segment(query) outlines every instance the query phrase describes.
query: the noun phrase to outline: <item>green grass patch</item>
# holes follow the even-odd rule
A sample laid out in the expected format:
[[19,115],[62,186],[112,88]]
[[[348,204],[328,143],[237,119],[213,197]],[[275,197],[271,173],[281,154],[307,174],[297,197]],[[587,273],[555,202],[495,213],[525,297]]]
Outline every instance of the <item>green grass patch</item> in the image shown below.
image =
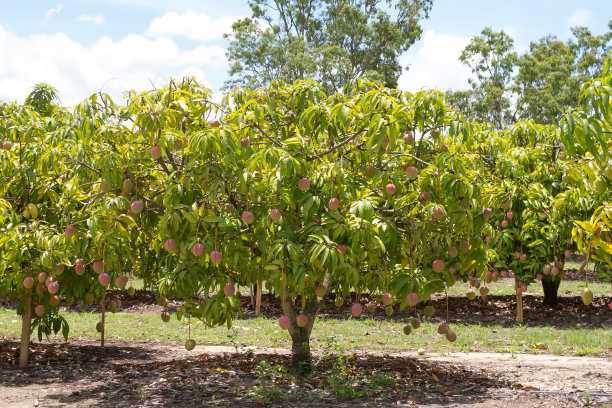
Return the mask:
[[[400,351],[415,350],[419,348],[441,353],[462,351],[503,352],[537,352],[544,349],[556,354],[579,354],[598,355],[612,352],[612,328],[587,329],[583,328],[558,329],[553,327],[538,327],[518,326],[512,327],[452,324],[451,328],[457,333],[457,342],[451,343],[436,332],[437,324],[425,322],[409,336],[403,334],[403,322],[376,320],[369,318],[351,319],[317,319],[312,336],[311,345],[315,351],[324,350],[331,342],[346,350],[371,350]],[[260,317],[255,319],[237,320],[231,329],[224,327],[208,328],[198,321],[191,323],[191,334],[199,345],[224,345],[290,348],[290,338],[287,332],[279,329],[276,319]],[[160,342],[173,344],[182,343],[187,339],[188,327],[187,322],[174,319],[164,324],[158,315],[118,313],[107,315],[106,339],[111,340]],[[70,338],[98,339],[99,335],[94,328],[100,318],[100,314],[68,312],[64,314],[70,325]],[[11,338],[19,338],[21,320],[13,310],[0,310],[0,333]]]

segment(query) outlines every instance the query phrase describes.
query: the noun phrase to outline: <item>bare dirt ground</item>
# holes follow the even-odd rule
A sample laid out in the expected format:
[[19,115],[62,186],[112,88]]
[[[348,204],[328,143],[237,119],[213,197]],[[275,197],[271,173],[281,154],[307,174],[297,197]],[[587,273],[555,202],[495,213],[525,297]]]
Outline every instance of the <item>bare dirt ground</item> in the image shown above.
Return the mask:
[[[373,350],[355,355],[347,364],[347,387],[364,392],[360,398],[347,400],[333,391],[328,375],[332,362],[324,359],[318,363],[314,375],[303,381],[295,381],[272,370],[261,376],[257,364],[263,360],[272,365],[291,366],[288,351],[276,349],[252,349],[239,352],[230,347],[200,347],[189,353],[183,347],[144,343],[110,343],[103,349],[92,342],[34,344],[32,348],[31,365],[27,371],[15,368],[18,346],[17,342],[5,341],[0,344],[0,407],[172,407],[209,406],[236,407],[271,406],[366,407],[370,406],[479,407],[553,407],[612,406],[612,357],[570,357],[542,354],[453,353],[449,355],[405,353],[387,354]],[[394,380],[369,390],[365,384],[375,375],[386,375]]]
[[[0,333],[0,408],[33,407],[184,407],[218,406],[223,407],[284,406],[357,407],[397,406],[498,408],[537,407],[561,408],[590,406],[612,408],[612,353],[601,357],[575,357],[540,354],[455,353],[449,354],[384,353],[374,350],[359,352],[343,366],[343,374],[332,374],[333,361],[315,356],[317,364],[313,375],[303,380],[278,372],[276,366],[291,367],[288,350],[257,348],[238,352],[232,347],[198,347],[190,353],[181,346],[161,345],[156,343],[110,342],[103,349],[90,340],[65,343],[32,343],[29,370],[17,370],[18,344],[12,339],[3,339]],[[610,295],[596,296],[591,306],[584,306],[578,295],[560,295],[558,308],[543,307],[541,296],[527,295],[523,297],[526,324],[530,326],[579,327],[609,327],[611,323],[608,305],[612,300]],[[514,296],[490,296],[488,300],[468,301],[466,296],[449,296],[450,321],[487,325],[496,324],[510,327],[516,324],[516,300]],[[159,313],[162,309],[149,291],[139,291],[130,298],[123,292],[112,291],[111,295],[122,299],[121,311],[131,313]],[[350,314],[349,302],[338,309],[330,298],[320,313],[321,317],[346,319]],[[273,295],[263,294],[262,313],[267,316],[278,316],[282,311]],[[254,311],[248,296],[242,296],[242,318],[254,318]],[[446,298],[436,295],[430,303],[440,310],[446,309]],[[389,317],[378,307],[371,315],[377,319],[397,319],[399,312]],[[94,310],[95,306],[63,305],[62,310]],[[17,301],[0,298],[0,307],[15,308]],[[361,301],[367,304],[378,304],[364,294]],[[178,308],[180,302],[172,301],[169,310]],[[271,367],[262,371],[262,361]],[[372,387],[375,378],[384,379]]]

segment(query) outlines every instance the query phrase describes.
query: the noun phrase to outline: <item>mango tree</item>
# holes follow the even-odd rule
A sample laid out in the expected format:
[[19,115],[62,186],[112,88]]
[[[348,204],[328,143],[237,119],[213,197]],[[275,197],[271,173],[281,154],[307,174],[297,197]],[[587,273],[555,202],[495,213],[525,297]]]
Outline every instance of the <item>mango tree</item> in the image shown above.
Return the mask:
[[[141,144],[139,170],[150,179],[139,183],[138,194],[146,199],[145,207],[159,209],[160,214],[151,244],[159,256],[159,290],[164,297],[180,296],[185,302],[177,313],[179,318],[195,316],[210,325],[231,324],[239,305],[235,286],[263,282],[278,295],[284,312],[278,323],[291,334],[294,366],[309,371],[311,362],[309,340],[322,297],[336,292],[338,305],[354,295],[355,315],[361,314],[360,293],[382,293],[383,304],[414,305],[455,282],[455,277],[486,273],[487,252],[483,249],[481,189],[473,183],[477,166],[459,149],[450,151],[441,132],[457,115],[445,107],[440,93],[428,92],[412,95],[363,83],[351,94],[327,97],[316,83],[306,81],[288,85],[278,82],[266,90],[236,90],[227,100],[225,112],[207,100],[196,85],[174,92],[171,87],[134,96],[129,108],[138,137],[150,142]],[[220,121],[209,113],[224,114]]]
[[586,83],[581,87],[580,106],[570,111],[563,119],[560,126],[562,140],[572,160],[567,164],[565,178],[574,185],[576,189],[593,200],[593,207],[598,207],[592,212],[586,212],[576,220],[576,225],[572,232],[572,236],[581,252],[585,253],[586,259],[580,270],[586,272],[586,285],[583,291],[583,299],[586,305],[591,303],[593,294],[588,285],[588,262],[593,261],[597,264],[608,265],[599,268],[601,279],[612,280],[610,269],[612,265],[612,192],[612,156],[610,152],[612,147],[612,112],[610,104],[612,96],[612,62],[609,55],[602,72],[602,77]]

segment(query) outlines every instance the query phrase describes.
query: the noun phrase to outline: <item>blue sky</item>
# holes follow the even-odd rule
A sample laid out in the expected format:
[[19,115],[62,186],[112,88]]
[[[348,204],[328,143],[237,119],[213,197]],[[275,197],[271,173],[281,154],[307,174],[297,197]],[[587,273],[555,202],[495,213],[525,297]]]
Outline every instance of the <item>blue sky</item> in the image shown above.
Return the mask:
[[[236,19],[249,15],[247,0],[210,1],[206,0],[54,0],[5,2],[0,17],[0,99],[22,102],[34,83],[47,81],[58,89],[63,104],[72,105],[100,89],[120,100],[122,92],[131,89],[140,90],[163,85],[171,77],[194,75],[218,93],[223,81],[227,79],[226,42],[222,37]],[[608,20],[612,18],[612,0],[553,1],[549,0],[435,0],[430,18],[422,22],[424,33],[422,39],[401,57],[401,64],[411,66],[401,77],[399,83],[402,89],[413,91],[425,88],[454,89],[466,88],[470,70],[458,62],[458,55],[469,40],[487,26],[497,30],[503,29],[515,39],[515,47],[518,52],[525,51],[530,43],[550,33],[564,40],[570,36],[570,27],[580,25],[589,27],[595,35],[607,31]]]

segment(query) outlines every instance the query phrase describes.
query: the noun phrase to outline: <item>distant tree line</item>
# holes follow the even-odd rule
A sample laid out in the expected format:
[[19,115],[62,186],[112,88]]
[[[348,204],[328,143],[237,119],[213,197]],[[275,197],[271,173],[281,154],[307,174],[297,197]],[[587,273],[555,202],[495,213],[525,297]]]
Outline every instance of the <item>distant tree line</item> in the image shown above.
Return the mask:
[[492,123],[500,129],[522,120],[529,119],[542,124],[553,124],[558,122],[568,108],[578,106],[581,84],[600,76],[606,57],[611,52],[612,22],[610,20],[608,32],[596,36],[586,27],[572,27],[572,37],[564,42],[554,36],[549,35],[531,43],[528,51],[521,55],[514,52],[514,40],[503,31],[497,32],[490,28],[485,28],[479,36],[474,37],[462,52],[459,60],[471,68],[473,76],[469,81],[471,90],[451,90],[446,92],[447,100],[450,105],[464,113],[469,119]]
[[[420,22],[428,17],[434,0],[249,0],[252,15],[233,24],[231,33],[224,34],[229,40],[228,54],[230,79],[223,85],[226,90],[236,87],[256,88],[269,86],[272,81],[278,79],[290,83],[300,79],[312,79],[320,83],[328,95],[352,86],[360,77],[395,88],[404,69],[399,62],[399,56],[419,39],[422,33]],[[528,118],[542,124],[556,123],[569,108],[578,106],[581,84],[599,76],[606,57],[611,51],[612,25],[610,20],[608,32],[596,36],[586,27],[573,27],[571,38],[564,42],[551,34],[531,43],[528,51],[521,55],[514,50],[514,39],[504,32],[486,28],[471,40],[461,54],[460,60],[471,68],[473,75],[469,81],[471,89],[446,91],[448,104],[464,113],[468,119],[492,123],[499,129]]]

